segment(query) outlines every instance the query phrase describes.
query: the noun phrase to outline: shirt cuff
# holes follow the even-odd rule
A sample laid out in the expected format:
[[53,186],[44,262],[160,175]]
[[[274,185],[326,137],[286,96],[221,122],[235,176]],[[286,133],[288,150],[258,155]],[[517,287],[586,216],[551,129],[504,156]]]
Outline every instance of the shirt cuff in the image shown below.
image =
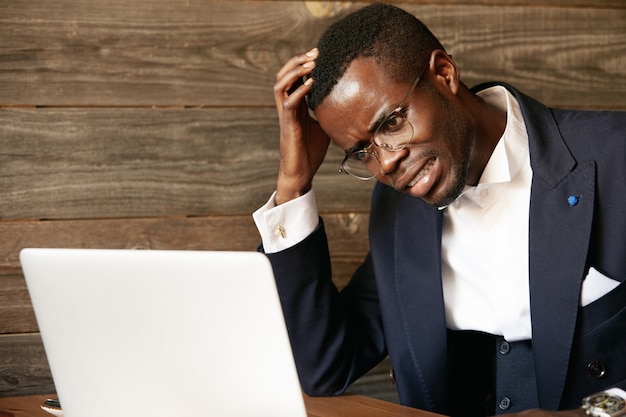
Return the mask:
[[253,213],[253,218],[261,237],[265,253],[275,253],[289,248],[302,241],[314,231],[319,226],[319,217],[314,193],[312,189],[304,195],[280,205],[275,205],[275,191],[267,203]]

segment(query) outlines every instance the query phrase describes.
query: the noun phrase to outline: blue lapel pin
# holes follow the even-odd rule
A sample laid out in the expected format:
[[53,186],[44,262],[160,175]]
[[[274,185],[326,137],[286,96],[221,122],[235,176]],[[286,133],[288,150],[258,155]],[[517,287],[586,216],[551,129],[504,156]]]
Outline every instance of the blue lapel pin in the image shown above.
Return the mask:
[[577,205],[579,201],[579,199],[577,196],[571,195],[567,198],[568,203],[570,207],[573,207]]

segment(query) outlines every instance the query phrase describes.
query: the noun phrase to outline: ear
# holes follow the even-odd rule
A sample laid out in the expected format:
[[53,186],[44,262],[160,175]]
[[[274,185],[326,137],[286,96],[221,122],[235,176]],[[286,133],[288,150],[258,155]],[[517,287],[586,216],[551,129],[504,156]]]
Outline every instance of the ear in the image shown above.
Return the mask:
[[431,73],[434,75],[436,83],[446,87],[452,94],[456,95],[458,92],[461,84],[460,77],[460,73],[458,67],[452,58],[453,57],[442,50],[438,49],[432,52],[431,55],[429,65]]

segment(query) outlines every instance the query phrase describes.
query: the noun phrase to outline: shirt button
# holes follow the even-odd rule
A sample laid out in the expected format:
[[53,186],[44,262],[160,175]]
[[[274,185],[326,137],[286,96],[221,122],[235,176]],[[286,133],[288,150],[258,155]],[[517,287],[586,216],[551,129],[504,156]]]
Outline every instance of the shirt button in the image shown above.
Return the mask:
[[606,373],[606,366],[601,362],[597,361],[593,361],[587,365],[587,371],[590,376],[596,379],[600,379],[604,377]]
[[500,354],[505,355],[506,355],[510,352],[511,348],[509,343],[505,341],[504,341],[500,344],[499,349]]
[[498,405],[501,410],[508,410],[511,406],[511,400],[507,397],[506,396],[501,398]]

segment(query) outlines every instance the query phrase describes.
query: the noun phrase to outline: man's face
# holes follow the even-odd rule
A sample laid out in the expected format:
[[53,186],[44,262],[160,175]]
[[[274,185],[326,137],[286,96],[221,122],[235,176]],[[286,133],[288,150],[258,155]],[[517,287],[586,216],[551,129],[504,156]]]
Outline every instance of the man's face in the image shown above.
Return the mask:
[[[465,185],[473,139],[471,124],[468,114],[452,93],[441,88],[435,88],[428,80],[422,80],[405,102],[404,109],[406,118],[413,127],[414,135],[410,145],[399,151],[386,151],[374,146],[381,168],[375,172],[377,180],[407,194],[417,197],[434,206],[447,205],[459,195]],[[320,126],[339,147],[346,151],[367,147],[370,143],[378,122],[382,117],[398,106],[410,88],[410,84],[400,84],[391,80],[372,58],[359,58],[354,60],[328,96],[315,110]],[[427,67],[422,78],[429,76]],[[373,163],[374,171],[379,167]]]

